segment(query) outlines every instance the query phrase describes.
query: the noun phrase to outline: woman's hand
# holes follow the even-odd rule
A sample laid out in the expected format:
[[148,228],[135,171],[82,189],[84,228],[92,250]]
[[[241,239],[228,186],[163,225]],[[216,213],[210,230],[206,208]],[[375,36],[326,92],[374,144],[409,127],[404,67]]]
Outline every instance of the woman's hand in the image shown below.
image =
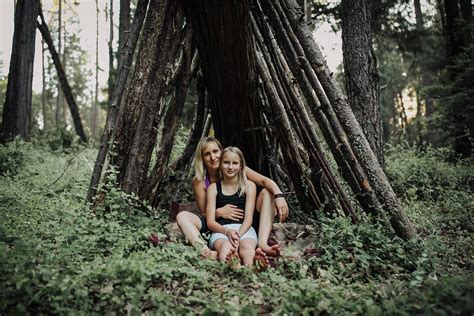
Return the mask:
[[237,250],[237,249],[239,245],[240,237],[238,233],[238,232],[232,229],[226,229],[225,232],[226,237],[228,238],[232,246]]
[[276,214],[279,218],[280,222],[284,222],[287,219],[289,212],[288,206],[286,201],[285,198],[281,197],[274,199],[276,211]]
[[228,204],[223,207],[216,209],[216,218],[223,218],[238,221],[244,218],[244,211],[231,204]]

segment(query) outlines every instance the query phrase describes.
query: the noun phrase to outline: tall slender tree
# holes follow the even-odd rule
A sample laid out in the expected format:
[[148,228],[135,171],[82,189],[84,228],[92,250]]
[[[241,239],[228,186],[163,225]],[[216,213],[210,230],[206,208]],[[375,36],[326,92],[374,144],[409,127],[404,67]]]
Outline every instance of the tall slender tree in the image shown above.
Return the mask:
[[383,141],[382,124],[380,110],[379,79],[377,69],[376,59],[372,45],[372,38],[370,4],[369,0],[342,0],[342,41],[345,83],[347,93],[350,105],[369,142],[381,165],[383,166]]
[[122,51],[124,47],[130,32],[131,23],[130,4],[130,0],[120,0],[119,24],[119,39],[118,54],[118,58],[117,69],[119,69],[121,64],[122,55]]
[[15,8],[14,27],[14,32],[6,96],[3,112],[3,117],[0,137],[0,141],[4,143],[12,140],[16,135],[28,140],[30,136],[33,70],[35,50],[36,20],[38,15],[39,5],[39,1],[18,1]]

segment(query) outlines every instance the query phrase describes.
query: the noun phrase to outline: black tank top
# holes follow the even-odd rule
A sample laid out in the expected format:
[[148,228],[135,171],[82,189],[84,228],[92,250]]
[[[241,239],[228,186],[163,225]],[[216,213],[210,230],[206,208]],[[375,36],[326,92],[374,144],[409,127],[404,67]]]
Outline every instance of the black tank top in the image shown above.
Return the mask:
[[[245,210],[245,205],[246,201],[245,194],[239,197],[239,190],[234,194],[229,196],[229,195],[223,195],[221,183],[220,181],[216,183],[217,192],[216,201],[216,209],[224,206],[228,204],[236,205],[240,209]],[[217,222],[222,225],[231,224],[243,224],[243,219],[237,221],[229,219],[223,218],[217,218]]]

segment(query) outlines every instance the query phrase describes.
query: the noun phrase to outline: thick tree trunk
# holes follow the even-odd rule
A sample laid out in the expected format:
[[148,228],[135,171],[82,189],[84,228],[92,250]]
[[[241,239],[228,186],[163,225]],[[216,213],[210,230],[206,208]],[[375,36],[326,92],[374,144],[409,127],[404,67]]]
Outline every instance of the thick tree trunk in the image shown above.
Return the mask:
[[39,15],[42,23],[37,22],[37,26],[41,33],[43,38],[47,44],[53,60],[58,76],[63,91],[70,110],[76,132],[82,141],[86,142],[87,140],[79,114],[78,107],[73,96],[71,89],[60,61],[60,58],[56,50],[43,15],[40,10]]
[[32,99],[32,89],[33,69],[35,49],[36,21],[39,9],[39,1],[19,1],[15,7],[14,30],[13,40],[6,95],[3,111],[2,129],[0,135],[0,142],[4,143],[12,140],[16,135],[28,141],[30,135],[31,107]]
[[[129,37],[131,16],[130,11],[130,0],[120,0],[119,24],[119,35],[118,56],[117,69],[119,69],[122,61],[122,57],[123,53],[122,52],[125,47],[128,37]],[[138,9],[138,4],[137,7]]]
[[237,146],[242,150],[249,166],[255,169],[265,173],[266,169],[264,164],[262,114],[257,105],[254,44],[250,29],[249,8],[248,0],[240,0],[224,1],[216,0],[208,1],[202,0],[198,1],[187,0],[187,16],[191,19],[199,52],[204,77],[209,96],[215,134],[224,146]]
[[306,24],[298,18],[302,13],[294,0],[284,0],[284,11],[298,39],[304,50],[307,59],[312,66],[327,97],[342,124],[350,142],[351,148],[366,173],[370,183],[374,189],[377,196],[381,203],[388,212],[390,217],[390,221],[397,235],[403,238],[408,239],[413,237],[415,233],[408,218],[394,192],[384,172],[370,146],[347,101],[335,79],[331,74],[322,54],[314,40]]
[[139,0],[136,9],[133,24],[130,35],[121,50],[122,60],[117,77],[117,81],[115,86],[113,95],[111,96],[107,113],[106,124],[102,136],[89,187],[86,200],[90,203],[96,194],[102,173],[103,168],[109,149],[110,145],[115,129],[118,113],[121,106],[121,102],[127,80],[133,59],[136,46],[146,13],[149,0]]
[[117,144],[116,155],[111,163],[117,167],[119,182],[123,190],[128,193],[133,192],[138,193],[146,178],[153,149],[156,142],[158,123],[159,125],[164,103],[161,99],[164,94],[169,62],[175,59],[175,55],[178,48],[179,40],[183,21],[175,18],[178,9],[181,1],[165,1],[151,0],[148,12],[143,28],[143,32],[134,73],[130,82],[130,86],[119,116],[115,137]]
[[157,151],[155,164],[149,176],[143,185],[140,196],[152,202],[152,206],[157,206],[160,200],[157,193],[157,189],[168,169],[167,167],[173,146],[176,134],[180,126],[184,105],[191,80],[193,72],[197,72],[197,69],[190,69],[193,57],[192,36],[192,30],[189,25],[186,30],[186,34],[181,52],[180,59],[176,73],[172,76],[171,83],[174,87],[174,94],[165,114],[163,120],[163,129],[162,134]]
[[376,62],[376,58],[372,46],[372,36],[370,12],[370,4],[368,0],[342,0],[342,41],[345,84],[349,102],[354,114],[378,159],[380,165],[384,166],[383,149],[383,137],[380,107],[379,81]]

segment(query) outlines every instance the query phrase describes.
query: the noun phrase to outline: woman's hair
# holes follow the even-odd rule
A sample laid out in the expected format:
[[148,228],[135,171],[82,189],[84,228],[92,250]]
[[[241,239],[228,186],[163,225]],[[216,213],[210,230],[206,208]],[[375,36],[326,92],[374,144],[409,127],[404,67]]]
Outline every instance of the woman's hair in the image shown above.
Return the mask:
[[[238,155],[239,159],[240,159],[241,169],[239,170],[238,177],[238,187],[239,196],[241,196],[245,194],[247,182],[247,178],[245,172],[246,163],[245,160],[244,156],[240,149],[236,147],[226,147],[222,152],[221,156],[220,165],[222,165],[223,158],[226,153],[230,152]],[[221,178],[223,178],[222,176],[221,174]]]
[[195,174],[195,178],[200,181],[205,181],[206,176],[205,167],[202,156],[202,154],[207,145],[211,144],[209,143],[214,143],[218,146],[221,151],[223,149],[221,144],[216,138],[212,137],[203,137],[198,144],[195,151],[194,162]]

